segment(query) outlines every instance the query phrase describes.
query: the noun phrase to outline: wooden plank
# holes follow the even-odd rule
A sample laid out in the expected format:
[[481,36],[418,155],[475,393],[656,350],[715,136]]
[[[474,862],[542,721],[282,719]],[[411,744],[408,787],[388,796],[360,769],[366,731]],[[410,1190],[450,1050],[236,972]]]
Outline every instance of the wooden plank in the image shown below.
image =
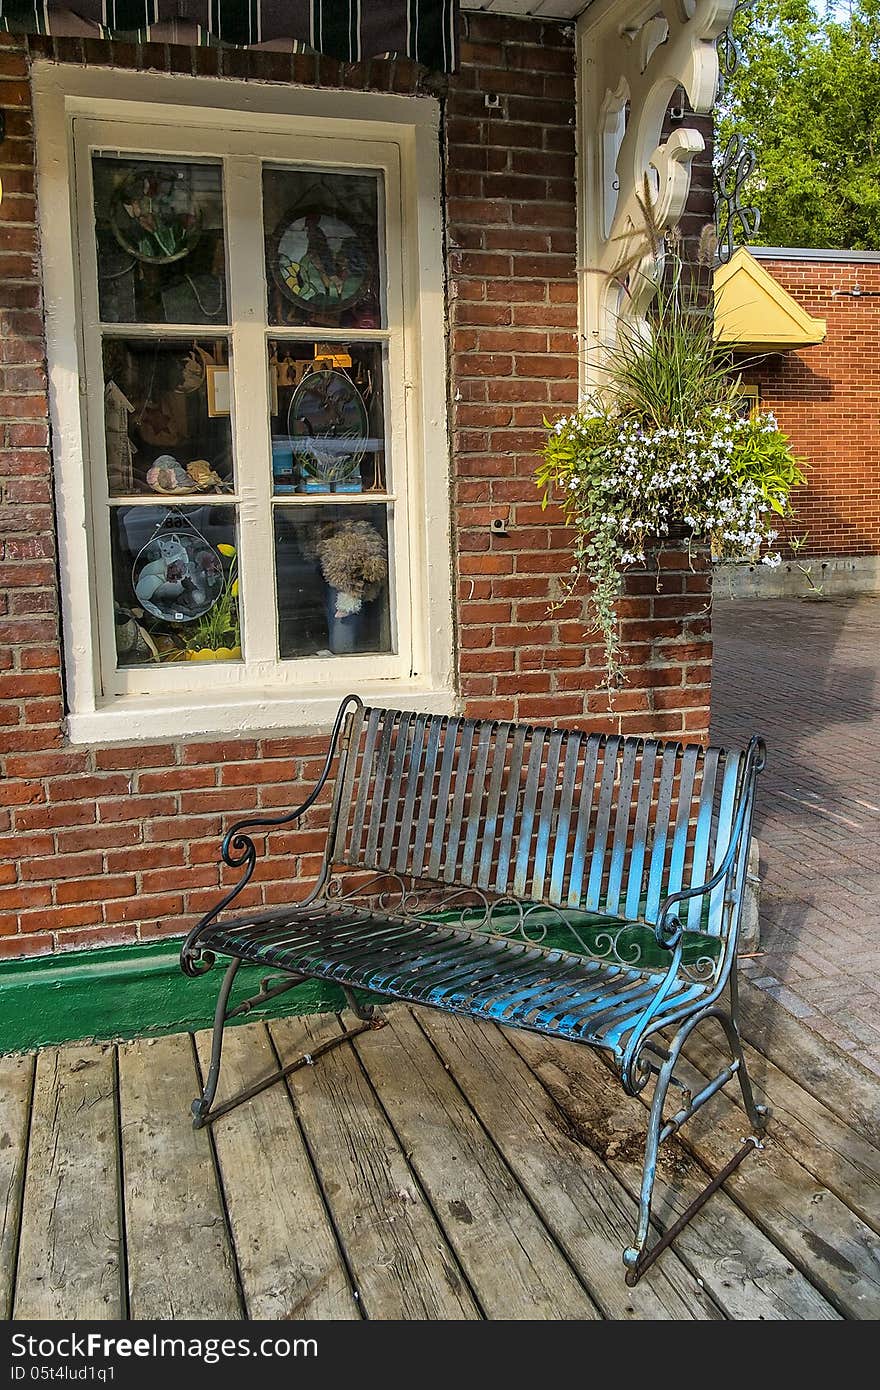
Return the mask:
[[[481,1316],[452,1251],[424,1198],[351,1045],[347,1044],[324,1055],[314,1067],[306,1067],[290,1076],[290,1087],[321,1185],[330,1206],[366,1317],[378,1319],[467,1319]],[[326,1017],[284,1019],[270,1024],[270,1032],[284,1064],[307,1052],[341,1027],[334,1017]]]
[[622,1249],[630,1243],[635,1228],[636,1206],[629,1194],[589,1148],[581,1143],[569,1122],[496,1026],[477,1020],[463,1020],[434,1011],[417,1010],[417,1018],[559,1244],[575,1266],[605,1316],[617,1319],[708,1319],[720,1317],[717,1307],[673,1252],[664,1256],[633,1290],[626,1287],[623,1276]]
[[877,1080],[845,1054],[791,1016],[766,993],[740,977],[740,1022],[742,1035],[758,1050],[797,1083],[874,1145],[880,1148],[880,1107],[877,1100]]
[[0,1320],[8,1321],[11,1317],[28,1138],[31,1096],[36,1057],[29,1055],[0,1058]]
[[[286,1087],[281,1082],[215,1122],[213,1130],[234,1244],[249,1318],[263,1320],[360,1319],[351,1285]],[[274,1070],[278,1062],[263,1024],[250,1024],[225,1031],[218,1103]],[[204,1031],[196,1039],[203,1072],[210,1058],[211,1032]]]
[[80,1045],[42,1051],[37,1058],[28,1163],[25,1184],[17,1282],[13,1314],[16,1319],[68,1320],[117,1319],[125,1316],[120,1257],[117,1131],[113,1048],[106,1046]]
[[199,1089],[190,1035],[178,1035],[134,1042],[119,1047],[120,1103],[130,1311],[131,1318],[149,1320],[239,1319],[242,1313],[225,1216],[216,1178],[209,1134],[192,1128],[188,1105]]
[[514,1319],[595,1319],[601,1316],[552,1238],[409,1011],[402,1006],[386,1010],[389,1027],[361,1035],[355,1044],[373,1085],[395,1129],[487,1317]]
[[[724,1185],[740,1206],[769,1237],[846,1318],[871,1319],[880,1316],[880,1263],[877,1256],[877,1238],[871,1229],[772,1138],[772,1131],[763,1150],[747,1157]],[[681,1140],[710,1172],[717,1172],[740,1146],[749,1126],[743,1108],[722,1092],[693,1116],[681,1132]],[[679,1064],[680,1078],[696,1092],[703,1083],[702,1073],[682,1058]]]
[[[718,1191],[676,1239],[675,1248],[730,1318],[752,1320],[809,1320],[838,1319],[838,1313],[723,1191]],[[636,1099],[626,1096],[617,1079],[590,1048],[511,1029],[505,1035],[548,1090],[580,1134],[636,1199],[640,1188],[647,1120],[644,1106]],[[675,1139],[661,1147],[653,1206],[654,1220],[666,1230],[706,1185],[707,1174]]]
[[[747,1065],[757,1099],[772,1107],[771,1137],[808,1170],[865,1222],[880,1233],[880,1151],[761,1054],[746,1044]],[[708,1077],[716,1075],[730,1060],[729,1054],[716,1044],[716,1036],[705,1027],[691,1035],[686,1048],[687,1057]]]

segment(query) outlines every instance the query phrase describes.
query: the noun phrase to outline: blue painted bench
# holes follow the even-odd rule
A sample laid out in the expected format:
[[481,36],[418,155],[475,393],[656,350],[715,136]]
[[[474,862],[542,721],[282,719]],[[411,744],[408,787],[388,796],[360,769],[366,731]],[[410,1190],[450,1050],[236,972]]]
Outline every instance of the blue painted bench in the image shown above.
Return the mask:
[[[194,1123],[203,1126],[315,1056],[298,1061],[215,1107],[224,1024],[259,1003],[313,978],[337,983],[365,1027],[375,1025],[374,1006],[356,994],[401,999],[589,1045],[604,1054],[632,1096],[654,1081],[636,1236],[623,1257],[631,1284],[758,1139],[765,1114],[754,1104],[736,1024],[736,950],[756,781],[766,754],[759,738],[740,750],[371,708],[350,695],[339,709],[321,778],[303,804],[285,814],[239,821],[225,836],[221,858],[242,877],[185,938],[181,968],[194,977],[222,956],[230,958],[217,1003],[212,1058],[203,1093],[193,1104]],[[676,1226],[646,1250],[658,1147],[733,1077],[737,1077],[754,1133]],[[252,835],[303,820],[329,782],[334,789],[323,866],[312,888],[287,906],[227,916],[227,910],[255,872],[258,850]],[[711,1018],[726,1034],[732,1061],[694,1097],[673,1073],[689,1032]],[[282,974],[263,979],[259,994],[231,1009],[230,990],[241,962],[254,962]],[[671,1081],[684,1090],[681,1109],[665,1120],[664,1103]]]

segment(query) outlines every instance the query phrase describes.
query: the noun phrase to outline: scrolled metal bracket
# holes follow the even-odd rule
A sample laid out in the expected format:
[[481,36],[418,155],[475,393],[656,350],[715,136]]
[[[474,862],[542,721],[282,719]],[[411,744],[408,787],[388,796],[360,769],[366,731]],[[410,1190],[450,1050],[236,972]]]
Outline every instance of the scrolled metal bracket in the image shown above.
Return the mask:
[[[755,153],[740,135],[734,134],[716,160],[714,174],[715,202],[715,220],[718,259],[721,264],[728,263],[738,245],[754,241],[760,226],[760,209],[744,201],[743,191],[757,164]],[[752,0],[738,0],[727,26],[716,39],[720,93],[741,64],[741,54],[735,31],[737,17],[752,4]]]

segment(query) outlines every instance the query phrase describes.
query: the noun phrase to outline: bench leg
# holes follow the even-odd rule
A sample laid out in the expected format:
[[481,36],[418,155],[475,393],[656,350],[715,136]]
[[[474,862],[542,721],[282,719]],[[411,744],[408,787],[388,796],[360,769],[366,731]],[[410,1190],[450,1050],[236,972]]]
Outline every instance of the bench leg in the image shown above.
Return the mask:
[[233,959],[227,969],[221,986],[215,1010],[210,1064],[202,1095],[192,1102],[193,1128],[200,1128],[205,1124],[215,1096],[219,1079],[224,1029],[228,1014],[228,1001],[235,978],[242,961],[237,959]]
[[[732,1017],[720,1008],[712,1007],[688,1020],[674,1036],[668,1051],[659,1050],[665,1059],[659,1070],[649,1115],[637,1227],[634,1243],[623,1252],[627,1286],[634,1286],[647,1269],[747,1155],[761,1145],[758,1136],[766,1125],[766,1107],[755,1104],[739,1034]],[[756,1134],[749,1137],[734,1157],[694,1200],[682,1215],[649,1252],[645,1251],[650,1224],[651,1206],[660,1144],[679,1130],[695,1112],[735,1076],[739,1078],[746,1112]],[[715,1018],[723,1029],[734,1059],[695,1096],[685,1089],[685,1105],[664,1124],[663,1117],[664,1105],[675,1067],[684,1044],[691,1032],[709,1018]]]
[[229,1009],[229,998],[236,975],[242,963],[239,959],[233,959],[226,970],[218,997],[214,1018],[211,1057],[203,1092],[191,1105],[194,1129],[204,1127],[304,1066],[310,1065],[325,1052],[352,1039],[368,1029],[384,1027],[384,1021],[375,1016],[375,1006],[361,1004],[347,987],[343,986],[343,991],[351,1009],[363,1022],[361,1027],[342,1033],[315,1047],[312,1053],[306,1054],[241,1091],[218,1106],[214,1105],[220,1074],[224,1029],[229,1020],[247,1013],[261,1004],[304,983],[307,976],[295,975],[273,985],[268,978],[262,981],[259,993]]

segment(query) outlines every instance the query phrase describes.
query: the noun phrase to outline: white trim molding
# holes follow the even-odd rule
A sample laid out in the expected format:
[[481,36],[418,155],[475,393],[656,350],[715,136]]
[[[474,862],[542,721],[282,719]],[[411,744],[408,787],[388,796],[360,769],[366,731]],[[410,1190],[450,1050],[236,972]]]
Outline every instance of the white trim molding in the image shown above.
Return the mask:
[[[35,126],[66,667],[69,736],[73,742],[126,741],[201,733],[316,728],[330,723],[338,699],[352,689],[367,690],[380,702],[442,711],[454,705],[453,617],[438,104],[433,100],[39,64],[34,67]],[[381,341],[389,364],[390,404],[385,414],[392,441],[394,541],[389,558],[396,598],[394,651],[385,654],[280,660],[276,650],[274,569],[265,562],[272,546],[266,338],[287,332],[266,324],[266,294],[259,257],[231,249],[231,339],[234,361],[232,419],[248,450],[238,449],[239,552],[243,579],[244,658],[237,663],[191,662],[117,670],[107,529],[108,500],[103,438],[103,384],[93,251],[82,253],[92,234],[88,152],[94,149],[151,150],[158,156],[224,160],[228,242],[263,244],[258,220],[260,159],[276,165],[292,160],[335,167],[361,166],[384,171],[388,236],[388,324],[371,335]]]
[[706,148],[702,135],[685,122],[662,140],[663,123],[676,88],[683,88],[694,113],[709,114],[719,87],[716,40],[730,21],[736,0],[595,0],[578,21],[578,99],[580,312],[584,346],[582,384],[586,388],[601,378],[601,352],[614,341],[616,317],[622,312],[638,318],[650,302],[650,257],[630,276],[634,290],[624,305],[618,303],[618,288],[610,277],[635,246],[628,234],[642,224],[637,202],[648,174],[656,222],[663,231],[672,228],[682,216],[690,189],[692,160]]

